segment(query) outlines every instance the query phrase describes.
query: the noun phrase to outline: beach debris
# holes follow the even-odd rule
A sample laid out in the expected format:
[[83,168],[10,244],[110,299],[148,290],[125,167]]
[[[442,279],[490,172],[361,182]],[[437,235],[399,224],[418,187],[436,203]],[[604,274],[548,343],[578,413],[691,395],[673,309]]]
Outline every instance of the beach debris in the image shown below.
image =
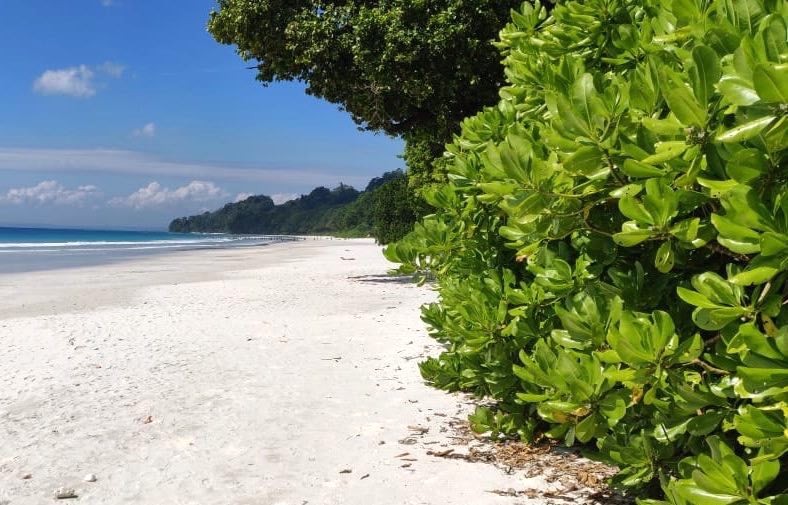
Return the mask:
[[150,415],[148,415],[143,418],[142,419],[142,423],[145,424],[149,424],[153,422],[153,417]]
[[30,473],[25,473],[27,474],[23,474],[21,477],[22,480],[28,480],[32,479],[32,474]]
[[[499,496],[514,497],[525,497],[533,499],[538,498],[547,498],[556,499],[565,502],[576,502],[578,497],[566,494],[568,490],[540,490],[531,488],[520,491],[511,488],[506,490],[489,490],[488,493],[495,494]],[[594,503],[606,504],[615,502],[598,501],[599,498],[607,498],[602,496],[593,495],[588,497]]]
[[369,475],[371,474],[367,474],[363,475],[360,479],[361,480],[363,480],[371,476]]
[[414,438],[406,438],[404,439],[398,440],[398,443],[404,445],[415,445],[418,441]]
[[352,469],[344,469],[339,472],[341,474],[348,474],[352,473]]
[[338,362],[343,359],[342,358],[340,355],[340,357],[336,357],[324,358],[321,360],[326,361],[333,361]]
[[416,425],[411,425],[407,428],[418,435],[423,435],[429,432],[429,428]]
[[407,463],[402,465],[401,464],[401,468],[408,468],[412,466],[412,464],[411,463]]
[[[457,436],[448,436],[454,449],[432,450],[427,451],[427,455],[434,457],[466,461],[472,463],[485,463],[494,465],[509,474],[520,473],[527,478],[540,477],[549,483],[555,483],[556,487],[551,490],[528,489],[516,490],[512,493],[512,489],[494,490],[488,492],[505,496],[535,498],[548,498],[552,500],[568,501],[589,500],[584,502],[609,505],[632,505],[632,498],[617,492],[608,486],[609,479],[616,473],[615,469],[606,465],[583,458],[578,451],[572,451],[562,448],[555,442],[543,440],[529,444],[515,441],[493,442],[486,438],[477,438],[467,421],[456,418],[448,422],[448,426]],[[467,451],[456,452],[458,446],[467,447]]]
[[357,258],[353,258],[347,257],[349,258],[343,257],[339,257],[344,261],[355,261],[356,259]]
[[[520,492],[512,488],[510,488],[506,490],[491,490],[487,491],[488,493],[495,494],[501,496],[506,496],[515,497],[520,496]],[[533,498],[536,496],[531,496],[529,497]]]
[[54,495],[55,499],[63,500],[64,499],[73,499],[79,497],[75,489],[71,488],[64,487],[60,487],[54,491]]
[[91,474],[84,475],[86,476],[82,479],[86,482],[95,482],[97,481],[97,477],[95,474],[89,473]]

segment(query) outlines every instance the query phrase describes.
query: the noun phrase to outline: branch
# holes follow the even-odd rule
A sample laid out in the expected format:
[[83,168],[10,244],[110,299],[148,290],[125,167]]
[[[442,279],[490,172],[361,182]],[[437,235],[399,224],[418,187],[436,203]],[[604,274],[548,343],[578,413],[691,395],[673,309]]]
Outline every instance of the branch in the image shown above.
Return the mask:
[[730,375],[730,372],[715,367],[699,359],[695,359],[690,363],[700,366],[709,372],[714,373],[721,375]]
[[731,251],[717,243],[710,242],[705,245],[705,247],[718,254],[736,259],[738,261],[747,263],[751,261],[752,258],[746,255],[742,254],[735,253]]

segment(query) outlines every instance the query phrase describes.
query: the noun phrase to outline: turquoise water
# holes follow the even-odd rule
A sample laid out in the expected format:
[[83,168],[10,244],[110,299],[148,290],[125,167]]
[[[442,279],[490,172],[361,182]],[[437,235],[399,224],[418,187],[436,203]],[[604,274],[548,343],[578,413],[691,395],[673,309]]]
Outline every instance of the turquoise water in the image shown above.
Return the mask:
[[98,264],[152,254],[195,249],[253,246],[262,245],[275,241],[276,237],[220,234],[179,234],[162,232],[64,229],[28,228],[0,228],[0,272],[17,272]]

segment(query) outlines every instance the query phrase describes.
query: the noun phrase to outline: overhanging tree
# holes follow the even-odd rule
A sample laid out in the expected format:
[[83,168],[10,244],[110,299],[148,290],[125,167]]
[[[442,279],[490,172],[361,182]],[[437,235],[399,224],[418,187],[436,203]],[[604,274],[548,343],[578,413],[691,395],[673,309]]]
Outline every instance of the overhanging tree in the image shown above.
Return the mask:
[[218,9],[211,13],[208,29],[218,42],[236,45],[238,53],[245,61],[254,61],[258,80],[266,84],[280,80],[305,82],[308,93],[339,105],[363,128],[403,137],[411,145],[409,169],[429,181],[430,160],[443,152],[443,146],[458,129],[460,120],[497,101],[497,94],[504,77],[499,55],[492,42],[509,18],[510,9],[519,5],[520,0],[389,0],[385,1],[311,0],[219,0]]

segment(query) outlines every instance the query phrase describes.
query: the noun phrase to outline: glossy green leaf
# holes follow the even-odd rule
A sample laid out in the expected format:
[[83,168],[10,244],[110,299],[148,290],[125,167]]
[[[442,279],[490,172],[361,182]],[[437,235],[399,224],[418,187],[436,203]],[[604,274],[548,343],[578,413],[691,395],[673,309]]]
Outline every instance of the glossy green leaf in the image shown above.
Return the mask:
[[673,269],[675,262],[675,255],[670,242],[664,242],[657,251],[655,259],[655,265],[658,270],[663,273],[668,273]]
[[775,116],[766,116],[744,124],[718,134],[714,139],[718,142],[727,143],[740,142],[748,140],[760,134],[766,128],[773,123],[776,118]]
[[759,267],[748,269],[732,277],[729,281],[735,284],[743,286],[748,286],[756,284],[762,284],[770,280],[779,272],[779,268],[763,266],[764,267]]
[[682,124],[689,126],[695,126],[700,127],[705,125],[706,119],[706,111],[699,103],[682,78],[677,73],[670,71],[665,71],[660,81],[663,95],[671,110]]
[[746,184],[757,179],[766,173],[768,169],[768,163],[763,153],[757,149],[743,149],[736,152],[727,163],[726,168],[728,176],[737,181]]
[[656,153],[642,160],[642,163],[646,165],[662,163],[681,156],[689,147],[688,143],[681,141],[672,141],[668,142],[663,142],[657,145]]
[[690,420],[688,424],[688,432],[695,436],[705,436],[715,431],[725,417],[725,413],[715,412],[711,412],[696,417]]
[[707,103],[714,92],[715,85],[719,80],[721,76],[721,67],[718,55],[714,50],[706,46],[698,45],[693,48],[692,53],[692,57],[694,64],[690,74],[693,82],[693,86],[696,97],[700,103]]
[[700,224],[700,218],[691,218],[677,223],[670,229],[670,233],[679,240],[683,242],[693,242],[698,236]]
[[738,224],[732,220],[725,217],[714,214],[710,217],[712,223],[719,233],[718,242],[725,247],[734,252],[741,254],[745,254],[756,253],[760,251],[760,245],[761,235],[750,228]]
[[764,461],[753,465],[751,479],[752,481],[753,493],[757,495],[765,488],[775,480],[779,474],[780,470],[780,462],[773,460],[769,461]]
[[641,178],[642,177],[658,177],[665,174],[664,170],[653,166],[646,163],[631,159],[626,159],[622,166],[621,170],[623,173],[631,177]]
[[679,286],[677,289],[678,296],[685,302],[698,307],[710,309],[719,308],[722,306],[712,302],[708,298],[697,292]]
[[717,88],[727,101],[735,105],[745,106],[754,104],[758,102],[760,98],[752,83],[738,76],[724,76],[720,81]]
[[773,103],[788,103],[788,64],[762,63],[755,67],[753,75],[753,79],[755,90],[763,101]]
[[[681,133],[683,129],[681,122],[676,119],[675,115],[670,115],[664,119],[658,119],[647,117],[642,119],[642,125],[652,132],[662,135],[677,135]],[[756,96],[756,102],[757,100],[757,94]]]
[[584,146],[579,149],[568,158],[564,163],[567,170],[573,173],[590,176],[599,172],[603,165],[602,154],[596,147],[590,146]]
[[627,222],[622,225],[622,231],[613,235],[613,239],[616,243],[625,247],[632,247],[648,240],[655,235],[655,232],[647,229],[643,229],[633,222]]

